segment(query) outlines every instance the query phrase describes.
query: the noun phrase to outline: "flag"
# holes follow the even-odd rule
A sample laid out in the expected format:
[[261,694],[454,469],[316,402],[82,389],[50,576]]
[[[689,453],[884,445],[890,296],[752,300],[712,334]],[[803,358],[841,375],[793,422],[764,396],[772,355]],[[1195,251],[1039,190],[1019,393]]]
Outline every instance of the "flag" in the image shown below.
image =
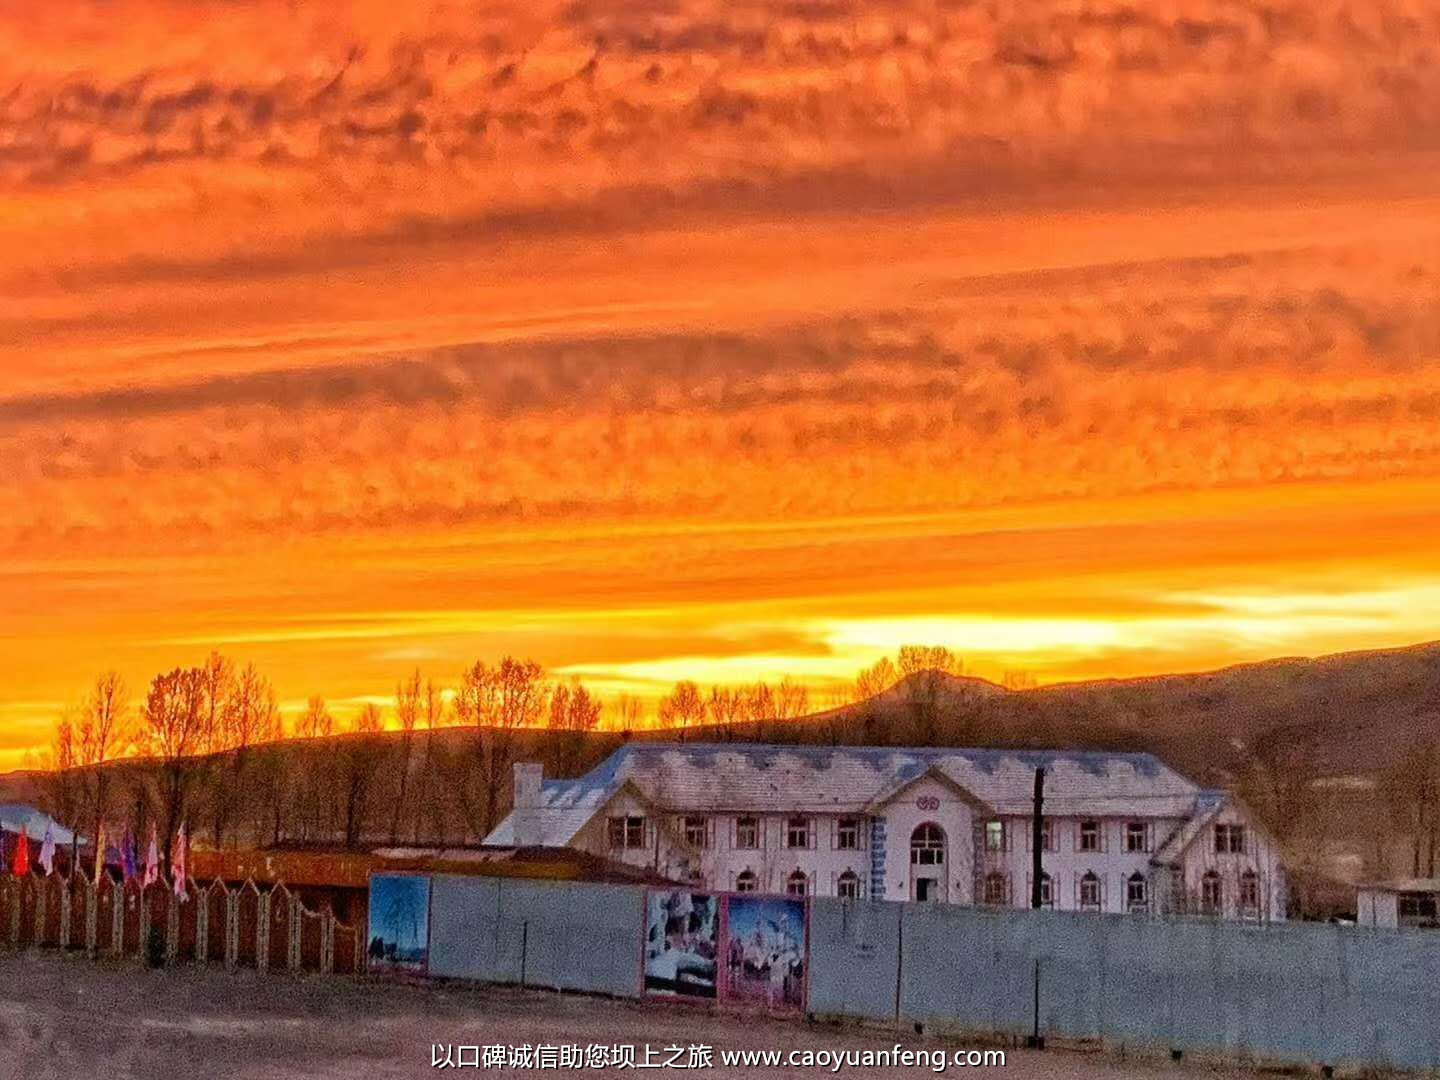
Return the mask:
[[132,829],[127,824],[122,842],[121,854],[122,870],[124,880],[128,881],[138,876],[138,856],[136,840]]
[[50,875],[53,871],[56,848],[53,829],[53,823],[47,822],[46,828],[38,860],[46,876]]
[[172,860],[172,885],[176,896],[183,901],[187,898],[186,880],[187,872],[187,831],[185,825],[182,821],[177,837],[175,850]]
[[151,834],[149,842],[142,886],[147,887],[156,883],[160,880],[159,865],[158,839],[156,827],[152,824]]
[[104,822],[98,824],[95,842],[94,880],[97,884],[105,872],[106,850],[107,843]]
[[30,863],[28,835],[23,826],[19,834],[13,868],[16,877],[30,873]]

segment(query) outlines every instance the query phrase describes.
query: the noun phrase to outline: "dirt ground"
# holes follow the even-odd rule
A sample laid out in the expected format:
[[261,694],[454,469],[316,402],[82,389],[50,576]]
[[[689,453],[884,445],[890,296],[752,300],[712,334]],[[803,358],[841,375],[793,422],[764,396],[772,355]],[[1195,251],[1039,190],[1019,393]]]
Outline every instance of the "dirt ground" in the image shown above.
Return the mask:
[[[160,973],[51,953],[0,953],[0,1080],[149,1080],[351,1078],[370,1080],[440,1074],[432,1064],[433,1046],[634,1044],[638,1062],[647,1043],[661,1062],[669,1045],[713,1047],[713,1068],[688,1070],[723,1077],[830,1076],[829,1069],[723,1065],[720,1054],[727,1050],[887,1050],[898,1042],[913,1050],[956,1050],[961,1044],[905,1034],[792,1021],[713,1015],[684,1006],[654,1006],[538,991],[405,985],[314,976],[267,975],[188,967]],[[1126,1063],[1107,1055],[1006,1049],[1005,1077],[1015,1080],[1145,1080],[1247,1076],[1188,1065]],[[842,1074],[888,1077],[935,1075],[931,1067],[842,1068]],[[493,1075],[530,1075],[532,1069],[463,1069]],[[609,1069],[561,1070],[580,1077],[615,1072]],[[946,1074],[972,1074],[978,1070],[949,1066]],[[654,1078],[676,1073],[665,1069],[647,1072]],[[648,1074],[636,1068],[620,1075]]]

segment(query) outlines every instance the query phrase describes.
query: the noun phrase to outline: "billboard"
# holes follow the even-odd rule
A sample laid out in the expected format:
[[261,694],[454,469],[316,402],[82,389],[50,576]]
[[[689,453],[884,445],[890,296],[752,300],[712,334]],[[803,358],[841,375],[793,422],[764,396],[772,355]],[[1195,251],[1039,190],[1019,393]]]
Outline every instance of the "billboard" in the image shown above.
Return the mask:
[[378,874],[370,877],[367,967],[370,971],[424,975],[428,970],[429,924],[431,881],[426,875]]
[[717,896],[683,889],[648,891],[646,898],[646,920],[644,944],[644,987],[647,994],[714,1000],[717,996],[717,967],[720,933],[720,904]]
[[773,1011],[803,1011],[805,1004],[807,949],[807,904],[801,897],[748,894],[728,894],[725,905],[724,999],[734,1003],[758,1006]]
[[719,1002],[778,1012],[800,1012],[805,1010],[808,954],[808,903],[801,897],[741,893],[717,894],[680,888],[659,888],[646,891],[643,951],[643,983],[646,996]]

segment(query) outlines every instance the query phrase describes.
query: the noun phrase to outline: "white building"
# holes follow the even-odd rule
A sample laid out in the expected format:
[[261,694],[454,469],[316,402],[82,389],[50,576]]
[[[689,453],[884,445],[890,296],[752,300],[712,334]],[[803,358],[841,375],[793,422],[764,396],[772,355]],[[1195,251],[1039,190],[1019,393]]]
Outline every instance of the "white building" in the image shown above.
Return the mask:
[[498,846],[573,846],[715,889],[1025,907],[1030,901],[1034,770],[1045,768],[1041,891],[1048,906],[1069,910],[1203,913],[1273,921],[1285,918],[1286,882],[1275,845],[1244,808],[1225,792],[1203,790],[1150,755],[1118,753],[714,744],[635,743],[624,746],[586,776],[573,780],[543,780],[539,764],[515,766],[515,808],[485,841]]
[[1380,882],[1361,885],[1357,896],[1357,921],[1359,925],[1383,928],[1440,928],[1440,879],[1402,879],[1396,881]]

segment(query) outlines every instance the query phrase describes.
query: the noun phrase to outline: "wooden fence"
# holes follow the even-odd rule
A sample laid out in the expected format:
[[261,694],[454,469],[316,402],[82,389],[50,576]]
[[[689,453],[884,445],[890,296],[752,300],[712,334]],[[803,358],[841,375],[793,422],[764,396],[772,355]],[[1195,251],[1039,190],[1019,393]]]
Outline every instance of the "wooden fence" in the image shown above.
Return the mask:
[[186,900],[179,899],[166,882],[143,888],[136,879],[120,884],[107,875],[92,883],[82,871],[68,877],[55,874],[45,877],[0,873],[0,943],[16,947],[45,947],[103,956],[145,958],[153,927],[161,930],[165,963],[205,962],[237,967],[344,974],[360,974],[364,965],[363,930],[338,921],[327,907],[314,912],[282,884],[260,888],[253,880],[232,888],[219,879],[206,885],[191,879]]

